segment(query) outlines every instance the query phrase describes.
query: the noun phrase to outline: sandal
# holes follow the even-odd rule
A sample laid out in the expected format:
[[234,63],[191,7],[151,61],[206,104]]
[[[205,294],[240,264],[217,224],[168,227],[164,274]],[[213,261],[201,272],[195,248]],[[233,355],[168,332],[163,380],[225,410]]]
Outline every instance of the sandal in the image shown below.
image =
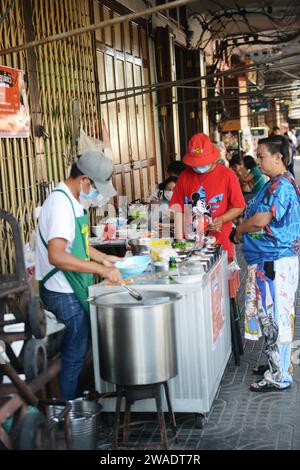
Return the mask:
[[261,364],[256,367],[255,366],[252,370],[252,373],[256,375],[264,375],[264,374],[268,369],[269,371],[269,367],[268,364]]
[[290,384],[289,386],[284,388],[280,388],[276,386],[273,384],[266,382],[263,378],[263,380],[251,384],[250,386],[250,390],[254,392],[262,392],[260,393],[270,392],[281,391],[286,389],[290,387]]

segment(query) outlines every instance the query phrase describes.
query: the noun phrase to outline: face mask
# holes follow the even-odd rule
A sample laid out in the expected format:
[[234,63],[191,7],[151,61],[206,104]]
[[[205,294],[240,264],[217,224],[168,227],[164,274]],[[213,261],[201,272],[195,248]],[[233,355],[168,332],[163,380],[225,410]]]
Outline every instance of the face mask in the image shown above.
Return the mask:
[[212,167],[212,165],[205,165],[207,166],[192,167],[193,171],[197,173],[205,173],[209,171]]
[[87,210],[91,207],[93,201],[88,199],[81,198],[81,197],[80,195],[79,200],[81,205]]
[[109,202],[109,198],[104,196],[99,193],[97,197],[92,201],[92,206],[95,207],[101,207],[108,203]]
[[99,194],[99,193],[97,189],[92,187],[89,192],[90,193],[85,193],[82,189],[80,193],[80,198],[90,200],[95,199]]
[[173,191],[164,191],[164,195],[165,199],[167,199],[169,201],[171,200],[173,193]]

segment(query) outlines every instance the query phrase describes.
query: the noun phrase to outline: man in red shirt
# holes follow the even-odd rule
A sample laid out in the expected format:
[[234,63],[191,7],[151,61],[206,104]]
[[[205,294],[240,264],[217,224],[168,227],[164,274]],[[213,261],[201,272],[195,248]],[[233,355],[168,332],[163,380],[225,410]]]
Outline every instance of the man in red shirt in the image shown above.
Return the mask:
[[217,162],[220,152],[212,143],[207,135],[201,133],[197,133],[190,139],[187,153],[182,160],[189,167],[180,174],[170,202],[170,208],[175,211],[175,232],[177,238],[183,238],[183,220],[184,204],[195,199],[195,193],[199,194],[200,199],[204,202],[211,214],[212,222],[209,226],[210,235],[216,237],[217,243],[221,244],[224,250],[227,250],[229,259],[234,257],[234,245],[230,242],[229,237],[232,227],[231,221],[239,216],[243,211],[245,204],[240,185],[236,176],[232,170]]

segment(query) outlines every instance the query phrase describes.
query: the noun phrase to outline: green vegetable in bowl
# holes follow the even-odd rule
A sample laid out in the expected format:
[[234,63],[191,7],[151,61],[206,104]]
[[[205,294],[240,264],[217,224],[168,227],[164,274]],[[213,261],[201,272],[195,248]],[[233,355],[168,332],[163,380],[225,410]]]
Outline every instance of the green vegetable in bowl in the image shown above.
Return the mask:
[[184,250],[188,250],[192,248],[195,244],[195,241],[193,240],[186,240],[182,239],[184,240],[174,240],[172,247],[175,249]]

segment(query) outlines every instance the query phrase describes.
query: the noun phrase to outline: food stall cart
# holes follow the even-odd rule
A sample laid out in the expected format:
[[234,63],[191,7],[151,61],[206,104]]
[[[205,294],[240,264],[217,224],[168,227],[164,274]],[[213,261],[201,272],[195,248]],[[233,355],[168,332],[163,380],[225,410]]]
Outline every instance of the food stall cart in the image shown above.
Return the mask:
[[[175,321],[178,364],[178,375],[169,382],[171,396],[174,412],[195,412],[199,427],[203,424],[203,414],[208,413],[214,399],[231,352],[230,311],[228,288],[228,277],[227,254],[222,252],[207,272],[203,274],[197,282],[180,284],[167,277],[147,284],[135,284],[136,289],[141,291],[146,290],[169,291],[181,293],[182,299],[176,303],[175,312]],[[97,311],[95,306],[91,305],[91,324],[94,370],[96,390],[100,393],[114,391],[114,386],[102,380],[100,376],[100,364],[98,336]],[[121,288],[99,285],[89,287],[89,296],[98,296]],[[131,411],[155,411],[155,405],[152,400],[137,401]],[[115,411],[115,398],[103,399],[103,411]]]

